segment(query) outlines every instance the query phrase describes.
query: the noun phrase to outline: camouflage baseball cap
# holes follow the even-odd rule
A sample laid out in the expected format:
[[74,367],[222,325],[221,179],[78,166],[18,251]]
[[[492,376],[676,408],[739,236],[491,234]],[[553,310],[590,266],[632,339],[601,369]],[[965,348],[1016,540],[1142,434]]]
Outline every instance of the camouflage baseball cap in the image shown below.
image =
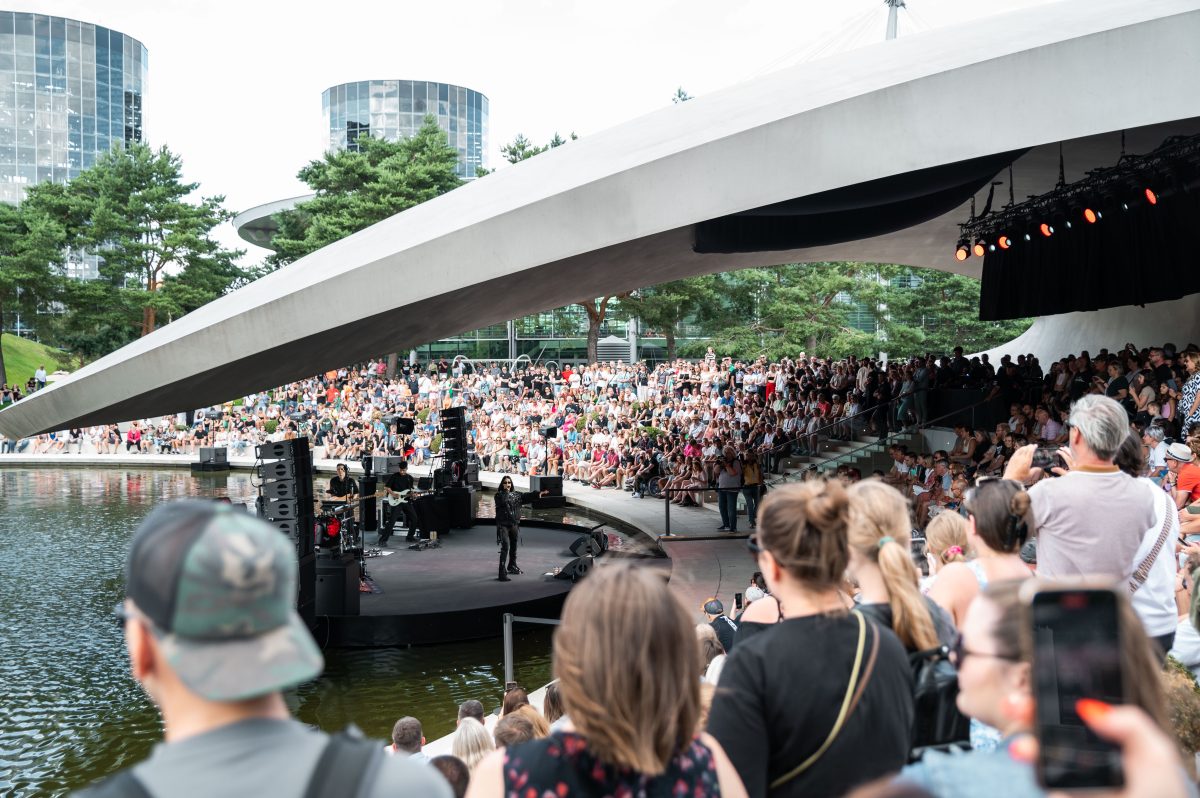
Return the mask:
[[188,499],[159,506],[141,523],[132,542],[126,568],[126,596],[150,622],[167,659],[186,686],[199,695],[213,701],[237,701],[266,694],[312,679],[323,670],[323,657],[295,608],[298,566],[295,550],[284,535],[251,515],[229,505]]

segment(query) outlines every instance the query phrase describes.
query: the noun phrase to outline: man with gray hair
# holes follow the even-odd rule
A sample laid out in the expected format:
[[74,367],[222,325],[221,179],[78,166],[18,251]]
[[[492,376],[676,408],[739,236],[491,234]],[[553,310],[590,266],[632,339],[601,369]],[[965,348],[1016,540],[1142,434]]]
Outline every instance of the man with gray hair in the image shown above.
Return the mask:
[[[1115,399],[1093,394],[1084,396],[1073,405],[1069,418],[1068,452],[1070,468],[1059,477],[1041,480],[1030,489],[1038,546],[1038,575],[1049,579],[1088,576],[1108,577],[1127,584],[1136,565],[1135,556],[1145,533],[1156,521],[1154,498],[1143,484],[1119,470],[1114,460],[1130,430],[1127,412]],[[1041,469],[1031,468],[1036,445],[1029,445],[1015,451],[1005,471],[1005,477],[1024,482],[1041,477]]]
[[1165,441],[1165,431],[1163,427],[1150,424],[1144,431],[1142,435],[1142,443],[1146,447],[1149,469],[1152,475],[1164,470],[1167,466],[1166,459],[1167,445]]

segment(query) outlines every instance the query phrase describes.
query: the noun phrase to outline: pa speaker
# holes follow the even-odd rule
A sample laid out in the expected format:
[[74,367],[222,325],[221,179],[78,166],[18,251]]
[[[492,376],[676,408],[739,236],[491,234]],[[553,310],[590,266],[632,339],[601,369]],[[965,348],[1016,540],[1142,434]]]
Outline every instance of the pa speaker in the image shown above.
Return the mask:
[[600,543],[594,536],[588,535],[582,535],[575,540],[569,547],[571,554],[578,558],[586,555],[597,556],[602,553],[602,547]]
[[201,447],[199,450],[199,458],[200,462],[209,463],[227,463],[227,447]]
[[288,460],[295,459],[299,453],[307,454],[307,438],[264,443],[255,447],[256,458],[262,460]]
[[294,479],[296,475],[296,470],[293,463],[288,460],[273,461],[261,463],[258,467],[257,472],[260,478],[264,480],[287,480]]
[[415,429],[415,420],[412,418],[397,418],[395,421],[395,426],[397,434],[412,435]]
[[555,577],[561,579],[569,579],[572,581],[577,581],[587,575],[593,567],[594,562],[592,556],[583,556],[577,558],[561,568]]
[[296,480],[276,480],[262,483],[260,489],[261,495],[270,500],[293,499],[299,498],[299,493],[301,487]]
[[280,499],[282,500],[268,501],[264,504],[263,517],[270,521],[296,520],[298,518],[300,509],[299,502],[294,499]]
[[539,492],[542,490],[548,490],[551,497],[559,497],[563,496],[563,482],[561,477],[557,476],[542,476],[534,475],[529,477],[530,491]]
[[557,437],[558,427],[553,424],[544,424],[539,427],[539,432],[543,438],[551,439]]

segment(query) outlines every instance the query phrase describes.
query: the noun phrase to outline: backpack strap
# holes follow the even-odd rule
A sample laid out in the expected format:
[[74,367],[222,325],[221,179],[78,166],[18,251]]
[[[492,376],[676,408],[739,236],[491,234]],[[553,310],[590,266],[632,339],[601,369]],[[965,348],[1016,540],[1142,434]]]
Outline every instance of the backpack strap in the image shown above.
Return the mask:
[[358,729],[352,726],[331,736],[316,764],[303,798],[352,798],[358,794],[363,781],[369,772],[373,772],[377,760],[384,755],[382,748],[376,742],[364,740]]
[[1174,504],[1171,500],[1170,495],[1163,492],[1167,504],[1162,528],[1154,546],[1138,566],[1130,578],[1129,589],[1131,595],[1137,591],[1145,582],[1155,562],[1167,539],[1173,514],[1175,510]]

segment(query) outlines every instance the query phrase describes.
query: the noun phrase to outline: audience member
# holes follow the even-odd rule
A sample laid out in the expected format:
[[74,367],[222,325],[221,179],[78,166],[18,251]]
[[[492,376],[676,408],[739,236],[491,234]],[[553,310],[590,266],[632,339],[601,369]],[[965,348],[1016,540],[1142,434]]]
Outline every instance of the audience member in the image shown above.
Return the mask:
[[428,761],[429,757],[421,751],[426,742],[419,719],[408,716],[401,718],[394,724],[391,737],[392,743],[389,748],[390,752],[411,758],[417,761]]
[[465,798],[470,778],[470,771],[467,765],[458,757],[451,755],[442,755],[432,758],[429,762],[432,767],[440,773],[450,786],[453,791],[455,798]]
[[477,767],[469,794],[474,798],[506,795],[518,791],[535,795],[649,795],[668,794],[741,796],[746,792],[719,744],[708,735],[695,736],[699,709],[700,677],[691,622],[660,575],[631,563],[616,562],[597,569],[569,593],[554,641],[554,670],[571,726],[548,737],[491,754]]
[[735,644],[735,635],[737,631],[737,624],[725,615],[722,602],[715,598],[708,598],[702,608],[703,614],[720,642],[722,649],[726,652],[730,652]]
[[473,718],[482,725],[485,723],[485,714],[483,704],[477,700],[471,699],[461,703],[458,712],[458,717],[456,725],[460,725],[465,718]]
[[452,741],[451,753],[465,763],[469,769],[473,771],[476,765],[489,753],[496,748],[492,735],[488,733],[483,724],[470,715],[460,720]]
[[230,785],[236,785],[237,795],[304,796],[327,755],[360,763],[346,793],[382,798],[399,794],[449,797],[450,789],[433,771],[403,759],[385,757],[380,746],[342,734],[331,737],[291,719],[282,691],[318,676],[323,666],[322,655],[293,607],[298,568],[294,546],[268,525],[223,503],[183,500],[162,505],[143,520],[131,544],[126,570],[126,598],[121,608],[131,673],[162,713],[164,739],[145,760],[83,793],[92,796],[149,794],[158,797],[230,794]]
[[1194,462],[1195,456],[1191,448],[1185,443],[1176,442],[1169,445],[1165,454],[1166,465],[1168,470],[1164,484],[1171,492],[1176,504],[1179,509],[1200,500],[1200,466]]
[[558,684],[555,680],[547,685],[543,702],[543,714],[546,720],[550,725],[551,730],[558,728],[560,721],[564,723],[565,713]]
[[726,653],[712,627],[707,624],[697,624],[696,629],[701,676],[703,681],[714,685],[718,683],[720,673],[726,659]]
[[[893,633],[858,613],[848,614],[840,588],[850,560],[847,533],[850,509],[846,490],[836,481],[816,480],[777,488],[767,496],[760,507],[758,532],[749,541],[784,618],[778,627],[744,641],[727,659],[710,714],[709,731],[724,746],[752,796],[840,795],[859,785],[897,770],[907,761],[913,719],[912,678],[905,650]],[[839,712],[849,695],[854,709]],[[874,663],[869,676],[862,671],[867,661]]]
[[521,713],[514,713],[501,717],[493,732],[496,748],[505,748],[535,739],[535,728],[529,717]]

